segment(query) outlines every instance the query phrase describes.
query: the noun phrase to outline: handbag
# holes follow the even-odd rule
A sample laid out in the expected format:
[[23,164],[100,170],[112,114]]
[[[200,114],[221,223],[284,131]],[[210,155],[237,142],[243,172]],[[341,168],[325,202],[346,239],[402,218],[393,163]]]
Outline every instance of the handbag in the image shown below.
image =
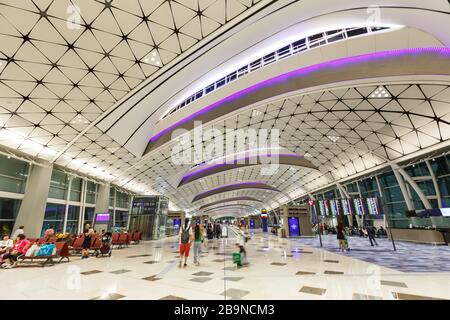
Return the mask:
[[25,256],[28,257],[32,257],[36,255],[39,250],[40,249],[38,245],[34,244],[26,251]]
[[39,250],[36,255],[37,257],[42,256],[49,256],[53,255],[53,252],[56,248],[54,244],[43,244],[39,249]]

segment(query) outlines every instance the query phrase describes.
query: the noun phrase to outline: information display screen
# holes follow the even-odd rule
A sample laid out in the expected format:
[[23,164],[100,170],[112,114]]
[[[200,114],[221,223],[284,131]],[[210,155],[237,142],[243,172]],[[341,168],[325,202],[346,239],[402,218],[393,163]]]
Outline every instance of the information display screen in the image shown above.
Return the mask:
[[179,229],[181,226],[181,219],[177,218],[173,219],[173,225],[175,229]]
[[354,212],[351,200],[347,199],[342,199],[342,203],[343,213],[345,215],[353,215],[354,213]]
[[96,215],[96,220],[94,221],[99,222],[109,222],[110,218],[110,214],[108,213],[100,213]]
[[361,216],[366,214],[366,210],[364,205],[364,201],[360,198],[357,198],[353,199],[355,211],[355,214]]
[[288,219],[289,229],[289,235],[292,236],[300,236],[299,223],[299,219],[295,217],[292,217]]
[[380,215],[382,214],[380,204],[379,199],[375,197],[376,198],[368,198],[366,199],[368,211],[369,215]]

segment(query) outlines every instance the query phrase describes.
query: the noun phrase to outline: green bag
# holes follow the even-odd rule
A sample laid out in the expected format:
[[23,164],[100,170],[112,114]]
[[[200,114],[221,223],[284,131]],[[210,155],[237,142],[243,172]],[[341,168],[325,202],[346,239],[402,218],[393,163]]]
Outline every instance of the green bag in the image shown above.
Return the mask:
[[232,254],[233,262],[234,263],[242,264],[241,263],[241,254],[238,252],[236,252]]

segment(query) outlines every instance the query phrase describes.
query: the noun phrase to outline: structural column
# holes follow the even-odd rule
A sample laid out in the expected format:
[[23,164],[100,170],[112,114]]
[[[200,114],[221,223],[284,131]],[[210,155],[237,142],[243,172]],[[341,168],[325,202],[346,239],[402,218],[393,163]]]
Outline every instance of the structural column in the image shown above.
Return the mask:
[[415,181],[407,174],[405,170],[398,166],[399,165],[394,164],[393,166],[404,178],[414,190],[417,194],[421,200],[426,210],[427,209],[431,209],[432,207],[426,196],[422,191]]
[[399,168],[397,164],[397,166],[392,164],[392,166],[391,164],[392,170],[396,178],[402,193],[408,210],[414,210],[414,206],[408,194],[405,183],[402,176],[399,172],[398,170]]
[[48,163],[41,165],[31,164],[31,169],[27,181],[25,192],[13,230],[15,230],[20,226],[25,226],[25,234],[29,237],[33,238],[40,237],[44,219],[50,184],[53,166]]
[[109,211],[109,207],[110,187],[110,183],[106,183],[104,184],[99,185],[97,193],[97,196],[95,209],[95,213],[105,213]]
[[425,162],[430,173],[435,191],[437,198],[438,204],[438,208],[442,208],[443,207],[441,194],[437,180],[431,165],[429,161],[427,159]]

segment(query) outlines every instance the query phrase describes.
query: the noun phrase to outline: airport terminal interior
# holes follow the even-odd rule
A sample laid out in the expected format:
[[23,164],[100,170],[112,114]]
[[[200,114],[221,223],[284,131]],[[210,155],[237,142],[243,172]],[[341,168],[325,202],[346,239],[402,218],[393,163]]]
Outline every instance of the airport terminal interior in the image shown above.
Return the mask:
[[450,1],[439,0],[0,0],[0,269],[1,299],[89,300],[448,300],[450,291]]

